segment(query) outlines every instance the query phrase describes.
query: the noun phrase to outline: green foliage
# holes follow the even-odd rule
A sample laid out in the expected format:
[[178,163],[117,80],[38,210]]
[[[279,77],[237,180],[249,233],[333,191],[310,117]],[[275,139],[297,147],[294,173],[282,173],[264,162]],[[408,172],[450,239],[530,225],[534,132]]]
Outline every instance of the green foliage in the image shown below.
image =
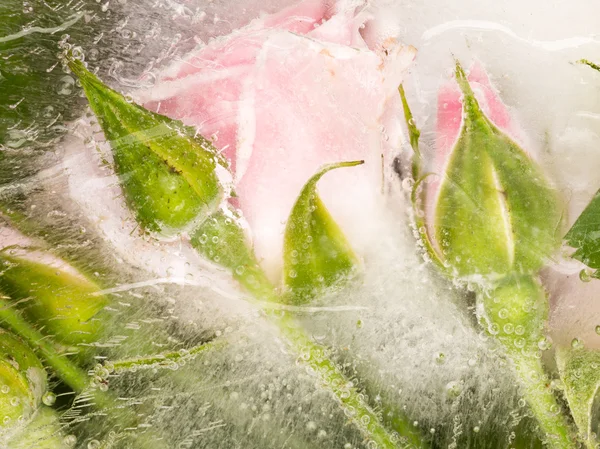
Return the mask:
[[[598,192],[578,218],[566,235],[565,239],[569,245],[576,249],[572,257],[582,262],[591,268],[597,270],[600,268],[600,192]],[[600,277],[600,273],[596,270],[592,276],[597,278]]]

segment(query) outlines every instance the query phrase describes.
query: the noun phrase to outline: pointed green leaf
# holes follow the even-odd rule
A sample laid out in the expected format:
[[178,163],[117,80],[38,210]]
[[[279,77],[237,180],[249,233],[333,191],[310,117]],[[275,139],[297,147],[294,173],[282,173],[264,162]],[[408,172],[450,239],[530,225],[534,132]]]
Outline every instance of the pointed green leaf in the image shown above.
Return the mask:
[[86,69],[80,60],[69,61],[69,67],[79,78],[93,111],[98,118],[105,135],[112,148],[116,171],[119,176],[124,194],[129,207],[135,212],[138,223],[145,229],[164,235],[169,235],[191,228],[216,211],[224,196],[223,180],[230,176],[226,164],[209,141],[195,134],[194,130],[164,116],[154,113],[126,100],[123,96],[108,87]]
[[33,321],[43,325],[43,332],[47,335],[52,335],[65,344],[75,344],[94,341],[102,324],[92,318],[106,305],[106,298],[98,294],[100,290],[97,285],[80,274],[30,260],[25,256],[3,251],[0,255],[0,292],[6,295]]
[[[566,235],[565,238],[568,244],[576,250],[572,257],[582,262],[591,268],[596,270],[600,269],[600,191],[599,191],[578,218]],[[600,275],[597,270],[592,276],[599,277]]]
[[460,276],[499,274],[505,274],[514,271],[534,271],[540,268],[559,243],[559,235],[562,213],[556,192],[550,186],[540,168],[516,143],[496,127],[482,112],[461,66],[457,62],[456,77],[463,94],[463,124],[458,140],[451,154],[441,185],[435,212],[435,238],[446,261]]
[[[571,256],[587,265],[587,266],[596,270],[600,269],[600,189],[595,195],[568,232],[565,237],[568,244],[577,251]],[[582,59],[577,63],[585,64],[600,72],[600,66],[586,59]],[[600,279],[600,274],[597,270],[592,276]]]
[[341,280],[348,278],[358,264],[358,260],[342,231],[330,214],[317,193],[317,183],[323,175],[333,169],[360,165],[364,161],[355,161],[326,165],[306,183],[294,205],[287,223],[284,238],[284,284],[290,294],[288,300],[297,304],[306,303],[321,289],[333,286]]
[[565,387],[565,394],[573,417],[579,430],[580,435],[590,449],[597,447],[591,428],[592,405],[600,387],[600,351],[589,350],[584,347],[576,348],[561,348],[556,352],[558,368]]
[[254,252],[245,234],[241,219],[238,213],[227,207],[220,210],[210,217],[191,234],[191,244],[200,254],[215,263],[229,270],[237,281],[258,299],[265,300],[274,300],[274,289],[257,262]]

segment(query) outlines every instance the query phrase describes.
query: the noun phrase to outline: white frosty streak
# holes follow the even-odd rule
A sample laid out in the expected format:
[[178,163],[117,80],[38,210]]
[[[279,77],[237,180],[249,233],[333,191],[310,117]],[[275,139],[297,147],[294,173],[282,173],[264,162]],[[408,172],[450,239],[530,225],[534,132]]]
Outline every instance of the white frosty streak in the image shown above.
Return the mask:
[[487,31],[498,31],[526,44],[548,51],[561,51],[572,48],[576,48],[588,44],[599,44],[600,40],[593,36],[576,36],[564,39],[548,41],[544,41],[521,37],[510,28],[495,22],[482,20],[453,20],[433,27],[425,31],[422,36],[423,41],[428,41],[447,32],[457,29],[469,29]]
[[0,38],[0,43],[8,42],[14,40],[18,39],[25,36],[36,33],[47,34],[53,34],[57,32],[62,31],[67,29],[78,21],[84,14],[82,12],[72,15],[67,21],[62,24],[55,27],[46,28],[38,27],[33,27],[24,29],[16,33],[6,36]]
[[74,268],[61,259],[50,253],[34,249],[37,243],[32,239],[22,234],[18,231],[8,226],[0,226],[0,249],[2,252],[6,251],[8,255],[44,265],[60,270],[80,279],[85,280],[85,278]]

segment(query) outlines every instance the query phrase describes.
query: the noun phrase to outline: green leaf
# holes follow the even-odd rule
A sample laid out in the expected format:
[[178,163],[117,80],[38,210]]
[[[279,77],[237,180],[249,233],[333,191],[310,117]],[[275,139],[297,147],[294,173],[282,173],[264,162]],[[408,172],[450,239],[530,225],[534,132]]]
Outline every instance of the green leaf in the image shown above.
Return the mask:
[[540,268],[558,245],[562,213],[561,203],[538,165],[517,144],[494,125],[482,112],[461,66],[457,63],[456,78],[463,93],[463,124],[458,140],[450,156],[441,184],[435,211],[434,226],[435,238],[440,248],[441,256],[459,276],[508,274],[513,271],[534,272]]
[[340,281],[348,278],[358,264],[358,260],[342,231],[330,214],[317,193],[317,183],[323,175],[333,169],[360,165],[364,161],[354,161],[326,165],[306,183],[293,207],[285,229],[284,244],[284,282],[289,294],[287,299],[292,303],[301,304],[310,301],[320,290],[333,286]]
[[[1,0],[0,8],[0,148],[20,150],[15,152],[2,152],[0,158],[20,166],[18,172],[11,177],[23,176],[23,170],[31,171],[32,160],[44,152],[27,152],[32,146],[39,148],[66,132],[67,128],[64,123],[75,119],[84,111],[72,76],[65,74],[58,63],[59,43],[67,33],[73,41],[87,48],[93,48],[99,61],[107,58],[110,48],[105,49],[107,36],[99,44],[95,43],[100,29],[111,29],[123,16],[111,7],[112,14],[101,13],[102,5],[94,1],[87,1],[76,4],[67,1],[49,2],[38,0],[28,1],[26,5],[20,0]],[[0,182],[4,182],[9,173],[3,165],[0,174]]]
[[[599,191],[578,218],[566,235],[565,239],[570,246],[576,249],[572,257],[582,262],[591,268],[598,270],[600,267],[600,191]],[[597,270],[593,275],[597,279],[600,275]]]
[[53,335],[64,344],[75,344],[94,341],[102,324],[93,318],[106,304],[106,298],[98,294],[99,289],[97,285],[80,274],[33,261],[22,255],[11,254],[9,250],[0,253],[0,291],[6,295],[33,321],[43,325],[43,332],[47,335]]
[[211,216],[191,234],[191,244],[200,254],[215,263],[229,270],[234,278],[256,298],[263,300],[276,300],[274,288],[258,264],[253,250],[247,239],[239,214],[227,206]]
[[579,348],[561,348],[556,351],[557,362],[561,378],[565,387],[565,393],[572,415],[579,430],[580,435],[590,449],[597,448],[591,427],[592,405],[600,387],[600,351],[589,350],[584,347]]
[[69,62],[70,69],[78,76],[88,99],[92,110],[98,118],[105,135],[112,148],[116,172],[119,176],[124,194],[129,207],[135,212],[138,222],[144,229],[167,236],[189,229],[202,222],[217,209],[224,198],[225,187],[221,181],[229,176],[226,163],[210,142],[180,122],[152,112],[126,100],[123,96],[108,87],[86,69],[81,61],[73,60]]

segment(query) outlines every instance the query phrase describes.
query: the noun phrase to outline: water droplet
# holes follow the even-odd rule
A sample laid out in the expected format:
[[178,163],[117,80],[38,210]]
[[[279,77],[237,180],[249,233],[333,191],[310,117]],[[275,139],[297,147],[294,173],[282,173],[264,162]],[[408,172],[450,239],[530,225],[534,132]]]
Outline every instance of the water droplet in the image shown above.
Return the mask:
[[456,381],[450,381],[446,386],[446,392],[449,397],[455,398],[459,396],[462,390],[460,383]]
[[435,360],[437,364],[441,365],[445,363],[446,357],[444,353],[440,352],[441,353],[436,354]]
[[503,326],[503,330],[505,334],[512,334],[514,331],[514,326],[510,323],[508,323]]
[[592,279],[592,274],[591,270],[587,269],[582,269],[579,273],[579,277],[582,282],[590,282]]
[[57,89],[57,93],[60,95],[70,95],[73,91],[73,90],[75,83],[75,79],[68,75],[65,75],[60,79],[58,88]]
[[538,342],[538,348],[543,351],[547,350],[551,348],[551,343],[546,337],[542,337]]
[[66,446],[72,447],[76,445],[77,440],[76,436],[71,434],[64,437],[63,441]]
[[584,347],[582,340],[581,340],[578,338],[573,338],[573,339],[571,342],[571,347],[574,349],[580,349]]

